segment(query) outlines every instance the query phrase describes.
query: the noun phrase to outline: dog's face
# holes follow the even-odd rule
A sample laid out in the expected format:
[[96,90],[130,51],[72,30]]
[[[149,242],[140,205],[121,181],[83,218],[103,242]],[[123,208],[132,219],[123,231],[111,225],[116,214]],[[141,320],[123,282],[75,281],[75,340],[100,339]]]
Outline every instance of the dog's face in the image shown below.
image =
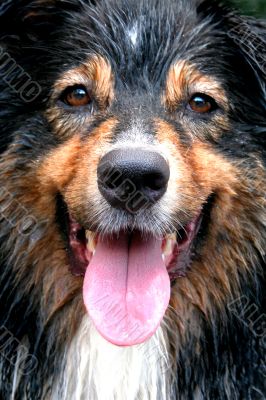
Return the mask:
[[[12,261],[18,278],[27,279],[25,291],[41,287],[41,312],[47,320],[65,309],[74,329],[77,321],[84,313],[83,302],[101,334],[113,343],[124,345],[139,343],[150,337],[160,323],[172,295],[171,303],[180,315],[186,315],[192,307],[209,317],[214,307],[221,310],[227,299],[239,289],[240,277],[252,271],[256,257],[251,250],[261,251],[263,238],[259,237],[263,216],[263,187],[265,183],[260,137],[265,127],[265,102],[263,66],[246,53],[244,42],[253,38],[255,44],[261,42],[247,22],[227,17],[227,10],[201,2],[149,2],[126,5],[121,2],[100,2],[96,5],[76,2],[36,1],[16,12],[11,8],[6,13],[23,26],[3,28],[1,61],[3,78],[1,100],[7,106],[0,115],[5,137],[1,143],[10,142],[1,159],[1,180],[5,185],[3,197],[16,193],[16,205],[11,205],[10,213],[14,212],[14,224],[7,223],[10,214],[4,214],[3,231],[13,242],[13,248],[7,243],[3,250]],[[30,75],[32,85],[25,90],[17,80],[15,69],[19,66]],[[22,232],[17,233],[23,217],[20,206],[35,224],[22,226]],[[16,60],[16,68],[9,69],[10,59],[5,54]],[[248,40],[243,37],[248,31],[251,35]]]

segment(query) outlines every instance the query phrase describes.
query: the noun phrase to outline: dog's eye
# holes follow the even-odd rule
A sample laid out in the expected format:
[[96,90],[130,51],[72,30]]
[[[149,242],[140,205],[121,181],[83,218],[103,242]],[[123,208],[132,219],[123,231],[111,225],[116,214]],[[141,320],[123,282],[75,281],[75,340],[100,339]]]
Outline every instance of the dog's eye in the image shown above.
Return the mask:
[[208,113],[218,108],[217,104],[214,99],[207,95],[198,93],[198,94],[193,95],[189,102],[189,108],[193,111],[199,113]]
[[61,98],[62,101],[66,104],[73,107],[78,107],[85,106],[91,103],[92,100],[85,87],[81,85],[79,86],[71,87],[67,89],[66,89]]

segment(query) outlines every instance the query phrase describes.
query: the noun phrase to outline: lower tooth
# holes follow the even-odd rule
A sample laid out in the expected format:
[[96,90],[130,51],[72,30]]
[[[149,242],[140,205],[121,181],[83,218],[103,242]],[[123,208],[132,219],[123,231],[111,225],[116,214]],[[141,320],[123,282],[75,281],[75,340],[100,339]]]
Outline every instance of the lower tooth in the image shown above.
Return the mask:
[[97,242],[96,233],[90,231],[86,231],[87,247],[88,250],[94,254],[96,247]]
[[176,237],[175,234],[170,234],[166,239],[165,244],[162,250],[165,257],[171,254],[173,250],[173,246],[176,241]]

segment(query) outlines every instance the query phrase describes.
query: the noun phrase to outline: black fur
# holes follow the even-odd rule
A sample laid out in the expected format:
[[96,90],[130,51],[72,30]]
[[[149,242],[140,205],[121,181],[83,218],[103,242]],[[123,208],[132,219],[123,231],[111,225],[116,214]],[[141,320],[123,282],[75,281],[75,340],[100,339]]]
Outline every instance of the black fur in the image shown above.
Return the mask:
[[[12,143],[19,149],[15,166],[17,176],[28,175],[28,165],[58,145],[61,140],[54,136],[44,114],[54,81],[65,71],[83,61],[86,54],[93,53],[101,54],[110,60],[116,75],[117,101],[110,110],[110,115],[124,115],[124,120],[131,117],[126,110],[130,110],[135,103],[140,104],[144,113],[163,113],[158,94],[164,82],[169,67],[174,60],[183,59],[193,61],[201,71],[220,80],[230,100],[229,116],[235,127],[231,132],[225,131],[219,138],[209,137],[209,142],[229,159],[238,160],[252,170],[255,158],[265,163],[266,107],[266,23],[240,16],[229,8],[215,1],[179,0],[103,0],[93,1],[85,0],[47,1],[41,6],[34,0],[3,1],[0,10],[0,140],[1,161],[6,160],[8,148],[13,155]],[[203,351],[198,357],[193,336],[189,337],[187,345],[178,357],[177,380],[169,399],[194,399],[195,391],[199,387],[199,399],[228,399],[245,400],[264,399],[266,395],[265,269],[264,260],[260,259],[253,285],[243,278],[242,287],[243,299],[257,306],[253,321],[264,315],[264,333],[258,334],[246,320],[250,316],[245,314],[240,319],[238,305],[227,308],[227,323],[217,315],[205,329],[200,341]],[[11,227],[4,217],[0,217],[1,265],[0,290],[0,327],[6,329],[2,337],[0,332],[1,377],[0,392],[2,400],[43,399],[56,374],[65,337],[57,338],[57,326],[55,321],[46,327],[38,312],[40,305],[39,288],[31,288],[31,295],[24,295],[23,288],[27,283],[27,275],[18,284],[12,270],[14,258],[19,258],[23,239],[18,243],[11,243],[10,235]],[[42,89],[35,100],[27,103],[4,80],[7,66],[2,65],[1,56],[6,51]],[[31,374],[23,375],[14,397],[11,397],[14,366],[10,361],[10,355],[16,352],[17,342],[12,342],[10,347],[6,348],[5,340],[8,331],[20,342],[24,343],[29,353],[38,360],[38,368]],[[136,52],[132,52],[131,45],[125,34],[125,30],[134,23],[136,18],[141,19],[141,39]],[[44,222],[35,234],[44,235],[46,227]],[[168,117],[170,123],[176,127],[179,123],[177,118]],[[228,398],[228,385],[234,395]],[[188,138],[184,135],[182,141],[188,145]],[[17,79],[17,71],[13,70],[13,79]],[[34,16],[30,11],[39,13]]]

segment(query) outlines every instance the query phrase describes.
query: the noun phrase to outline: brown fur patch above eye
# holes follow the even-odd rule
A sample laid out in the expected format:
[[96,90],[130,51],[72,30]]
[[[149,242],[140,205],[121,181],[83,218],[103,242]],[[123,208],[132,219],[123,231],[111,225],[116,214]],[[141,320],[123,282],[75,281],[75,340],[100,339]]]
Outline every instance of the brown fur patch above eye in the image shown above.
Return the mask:
[[110,104],[114,96],[113,77],[110,63],[102,57],[95,55],[81,65],[66,72],[58,79],[54,86],[54,92],[53,99],[57,98],[67,87],[77,85],[83,85],[93,92],[92,93],[98,104],[99,108],[104,108]]
[[163,97],[163,101],[169,110],[173,111],[180,102],[186,100],[195,93],[204,93],[214,98],[217,102],[220,105],[226,109],[228,108],[228,100],[224,91],[219,81],[212,77],[201,73],[194,65],[182,60],[172,65],[169,70],[166,82],[165,92]]

